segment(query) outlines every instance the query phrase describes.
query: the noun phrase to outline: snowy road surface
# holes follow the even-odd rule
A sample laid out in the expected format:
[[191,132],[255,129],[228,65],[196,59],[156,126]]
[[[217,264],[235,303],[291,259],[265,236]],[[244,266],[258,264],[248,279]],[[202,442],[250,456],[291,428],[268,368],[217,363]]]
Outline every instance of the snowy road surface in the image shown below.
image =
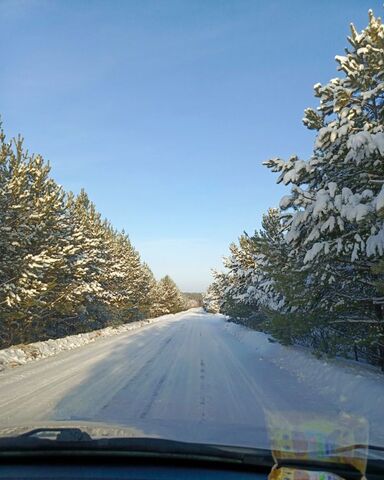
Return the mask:
[[266,412],[317,412],[329,416],[337,413],[338,409],[332,402],[320,401],[317,394],[293,376],[261,356],[257,351],[242,343],[225,328],[225,320],[222,316],[209,314],[196,310],[182,313],[134,331],[100,339],[94,343],[0,373],[0,426],[55,420],[81,420],[114,424],[122,424],[136,428],[142,434],[155,435],[182,440],[260,445],[266,442]]

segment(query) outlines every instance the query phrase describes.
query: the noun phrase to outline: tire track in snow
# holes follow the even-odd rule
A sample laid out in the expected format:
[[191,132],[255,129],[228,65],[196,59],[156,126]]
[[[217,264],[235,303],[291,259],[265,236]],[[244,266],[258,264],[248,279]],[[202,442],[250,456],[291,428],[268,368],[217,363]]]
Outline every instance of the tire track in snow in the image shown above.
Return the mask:
[[204,421],[206,417],[205,406],[206,401],[205,396],[205,364],[203,359],[201,359],[200,362],[200,405],[202,410],[201,413],[201,421]]
[[[133,375],[126,380],[123,387],[102,407],[102,411],[95,415],[97,419],[113,418],[116,411],[121,411],[125,412],[123,416],[129,415],[143,419],[147,417],[153,405],[159,396],[163,384],[167,374],[165,373],[156,381],[152,381],[152,377],[156,378],[156,372],[157,364],[164,358],[172,361],[172,356],[169,352],[173,347],[172,342],[174,336],[169,336],[163,341],[154,345],[150,350],[149,357],[143,364],[139,364]],[[134,409],[134,397],[136,392],[139,392],[146,388],[150,399],[146,402],[140,402],[139,406],[139,411]],[[146,387],[145,383],[150,383]]]
[[[153,324],[145,327],[145,334],[141,329],[125,333],[115,338],[109,338],[98,342],[92,343],[71,351],[33,363],[18,367],[15,371],[10,370],[0,376],[0,424],[3,424],[43,419],[67,419],[87,416],[100,409],[102,403],[98,403],[98,399],[114,395],[120,389],[126,380],[126,374],[142,365],[131,363],[131,359],[123,354],[128,350],[136,351],[143,335],[146,340],[146,353],[158,347],[158,337],[164,335],[160,324]],[[96,365],[99,374],[93,377],[90,383],[89,378]],[[167,321],[167,334],[172,330],[174,323]],[[116,361],[109,362],[111,351],[116,357]],[[154,333],[147,335],[148,329]]]
[[270,410],[281,413],[295,406],[301,409],[301,402],[305,403],[304,410],[312,407],[311,396],[303,394],[303,385],[260,356],[255,350],[242,344],[224,328],[223,317],[197,312],[179,315],[178,321],[165,321],[134,332],[93,344],[41,361],[18,367],[14,374],[10,371],[4,376],[0,375],[0,424],[39,420],[63,420],[70,419],[98,421],[136,426],[143,433],[189,441],[236,442],[252,444],[260,439],[258,428],[265,428],[265,414]]
[[160,379],[157,383],[153,391],[150,399],[148,403],[144,408],[141,414],[140,413],[140,418],[142,419],[146,418],[152,407],[156,399],[159,395],[161,388],[164,383],[167,374],[163,374]]

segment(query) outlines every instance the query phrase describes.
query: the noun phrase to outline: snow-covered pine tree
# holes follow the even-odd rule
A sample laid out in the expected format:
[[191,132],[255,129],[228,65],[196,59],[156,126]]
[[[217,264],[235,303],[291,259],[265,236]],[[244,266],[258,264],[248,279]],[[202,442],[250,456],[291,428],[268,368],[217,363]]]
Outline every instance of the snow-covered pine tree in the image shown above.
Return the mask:
[[115,259],[113,268],[116,281],[113,288],[119,296],[118,306],[119,316],[123,322],[141,319],[149,314],[151,298],[151,290],[153,286],[153,276],[148,266],[142,263],[138,251],[134,248],[125,232],[115,234],[115,249],[114,253]]
[[[83,331],[87,331],[107,325],[127,322],[150,314],[154,303],[157,285],[147,265],[142,263],[138,252],[134,249],[125,233],[116,231],[107,220],[103,220],[84,190],[77,196],[63,191],[50,176],[50,166],[39,156],[30,155],[23,147],[22,139],[18,138],[8,142],[0,128],[0,347]],[[169,306],[173,311],[181,305],[179,291],[173,298],[169,297]]]
[[287,266],[287,254],[288,248],[283,235],[278,209],[270,209],[267,214],[263,216],[262,229],[251,236],[245,233],[239,239],[238,244],[230,244],[230,255],[224,258],[225,272],[214,272],[214,281],[204,302],[209,309],[209,302],[214,302],[215,306],[221,312],[234,318],[247,318],[249,324],[252,318],[259,323],[266,319],[266,315],[278,311],[286,310],[284,298],[281,292],[277,290],[276,280],[282,276],[284,270],[287,274],[291,271]]
[[23,143],[21,137],[8,143],[1,132],[1,145],[0,162],[1,166],[0,211],[0,226],[2,233],[0,243],[1,258],[0,263],[0,312],[3,334],[3,342],[7,343],[40,337],[47,327],[47,322],[55,321],[57,317],[67,315],[66,289],[68,282],[69,265],[74,254],[71,243],[71,230],[65,215],[65,195],[62,189],[49,177],[50,167],[38,156],[29,155],[23,148]]
[[180,291],[174,282],[169,275],[167,275],[158,281],[156,290],[157,298],[156,305],[157,303],[157,310],[156,315],[162,315],[172,313],[176,313],[182,311],[185,307],[185,301]]
[[151,316],[151,305],[157,301],[154,298],[154,290],[156,283],[152,272],[147,264],[142,261],[138,252],[134,248],[135,256],[135,265],[134,263],[136,274],[135,273],[134,297],[137,308],[137,318],[143,318]]
[[213,281],[208,288],[203,301],[204,308],[208,311],[217,313],[228,314],[232,304],[235,304],[235,300],[231,297],[232,283],[231,284],[232,279],[227,272],[212,270]]
[[209,313],[220,313],[220,304],[221,296],[216,287],[216,282],[212,282],[208,287],[206,291],[203,296],[202,303],[203,309]]
[[[85,330],[92,328],[100,328],[108,322],[109,316],[108,306],[114,303],[115,297],[109,289],[110,281],[110,268],[112,243],[111,234],[108,230],[108,225],[104,223],[94,204],[89,199],[85,191],[81,190],[77,196],[67,195],[67,213],[72,226],[72,244],[77,252],[73,266],[74,289],[71,293],[71,299],[75,299],[80,306],[78,312],[82,318],[80,329]],[[68,325],[72,330],[74,326]]]
[[371,269],[384,254],[384,224],[381,214],[384,205],[384,25],[369,11],[369,25],[359,34],[352,24],[349,40],[350,46],[345,55],[336,57],[340,71],[345,75],[332,79],[327,85],[315,84],[315,95],[319,100],[319,108],[305,110],[304,125],[317,132],[313,155],[307,162],[294,156],[287,161],[276,159],[268,160],[265,164],[275,172],[280,172],[278,182],[292,185],[290,195],[283,197],[279,206],[286,211],[284,218],[288,232],[286,238],[294,254],[303,256],[304,268],[311,272],[310,283],[312,292],[317,292],[317,305],[324,313],[328,312],[329,328],[352,334],[351,343],[368,341],[372,348],[381,348],[381,361],[384,368],[384,331],[382,307],[384,300],[376,285],[383,282],[383,275]]
[[157,287],[157,283],[153,273],[148,265],[144,261],[142,264],[142,294],[141,307],[144,317],[156,317],[155,313],[157,309],[157,293],[156,289]]

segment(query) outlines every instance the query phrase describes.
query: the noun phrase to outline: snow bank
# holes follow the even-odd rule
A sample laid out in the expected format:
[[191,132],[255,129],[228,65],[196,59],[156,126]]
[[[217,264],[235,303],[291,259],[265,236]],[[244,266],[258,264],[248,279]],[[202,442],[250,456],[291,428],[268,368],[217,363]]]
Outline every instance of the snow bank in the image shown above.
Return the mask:
[[74,349],[86,344],[93,342],[99,338],[115,335],[137,329],[149,324],[174,316],[173,314],[167,314],[160,317],[138,321],[114,327],[110,327],[85,333],[82,333],[61,338],[37,342],[29,344],[22,344],[10,347],[6,349],[0,350],[0,371],[6,367],[12,367],[24,364],[31,361],[52,356],[62,351]]
[[242,343],[255,350],[259,355],[295,376],[303,384],[303,388],[307,386],[316,391],[319,395],[334,403],[342,410],[346,410],[350,413],[365,416],[371,426],[371,432],[376,437],[373,431],[376,424],[380,429],[383,425],[377,425],[382,417],[384,410],[384,375],[378,368],[345,359],[318,359],[305,348],[296,346],[284,346],[276,342],[272,343],[267,339],[271,337],[264,333],[255,331],[248,328],[228,321],[224,327]]

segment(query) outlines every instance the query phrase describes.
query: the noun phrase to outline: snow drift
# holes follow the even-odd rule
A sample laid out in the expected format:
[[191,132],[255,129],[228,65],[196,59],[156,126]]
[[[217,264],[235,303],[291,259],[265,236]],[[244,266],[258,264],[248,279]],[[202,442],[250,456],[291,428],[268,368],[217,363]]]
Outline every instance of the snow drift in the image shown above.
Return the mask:
[[318,359],[304,347],[296,346],[285,346],[278,343],[269,341],[270,335],[250,329],[229,321],[225,325],[226,329],[242,343],[257,352],[263,359],[267,360],[296,377],[304,388],[308,387],[316,391],[320,398],[334,403],[342,411],[347,411],[358,416],[363,416],[369,421],[371,428],[371,435],[375,440],[383,436],[378,420],[382,418],[384,407],[384,374],[376,367],[349,360],[337,358],[333,359]]
[[26,344],[17,345],[1,350],[0,351],[0,371],[7,367],[12,367],[24,364],[28,362],[52,356],[57,354],[62,351],[71,350],[95,341],[99,338],[106,337],[123,333],[140,328],[147,325],[175,315],[169,314],[158,317],[129,323],[114,327],[110,326],[99,330],[95,330],[90,332],[78,334],[56,339],[52,339]]

